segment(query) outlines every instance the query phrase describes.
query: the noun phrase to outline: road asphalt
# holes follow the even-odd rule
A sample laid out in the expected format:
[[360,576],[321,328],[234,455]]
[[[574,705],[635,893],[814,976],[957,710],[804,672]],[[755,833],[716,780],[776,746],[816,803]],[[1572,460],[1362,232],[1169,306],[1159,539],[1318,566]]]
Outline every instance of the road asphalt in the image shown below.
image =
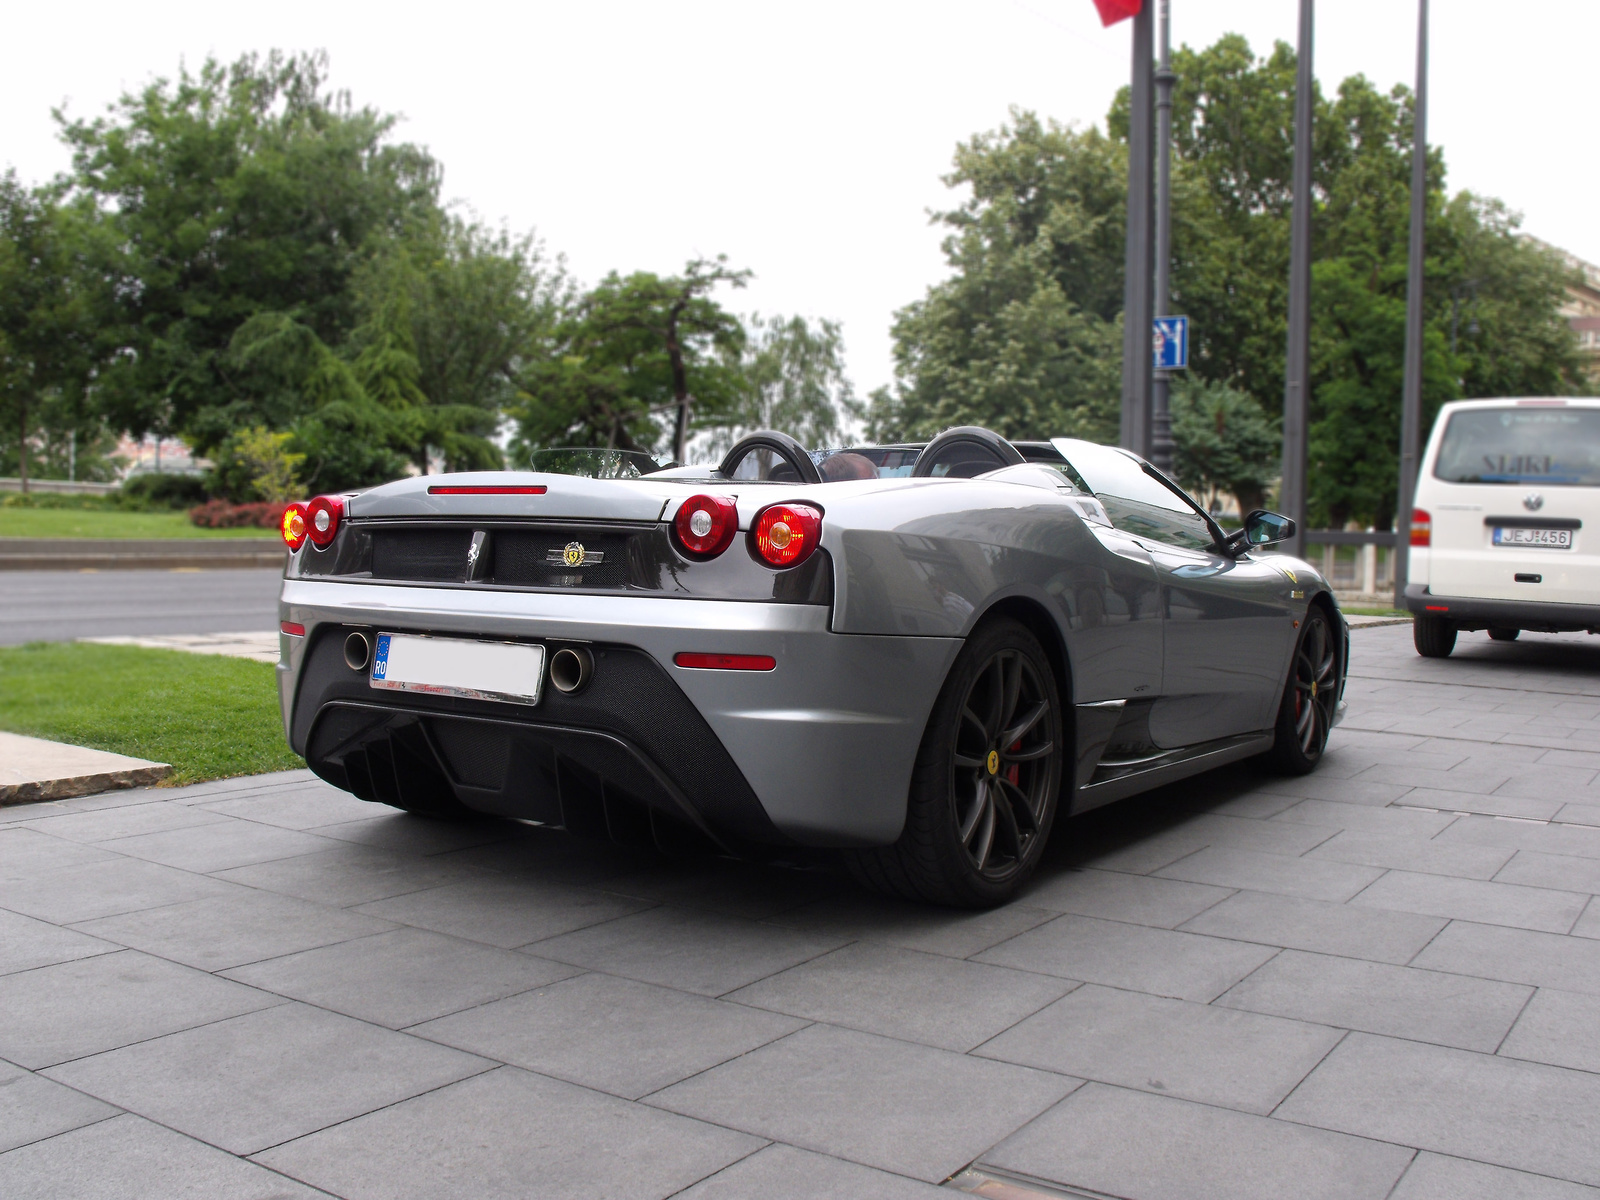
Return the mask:
[[281,577],[279,570],[123,570],[100,572],[21,571],[0,573],[0,646],[38,640],[65,640],[87,637],[217,633],[275,629],[278,621],[276,603]]

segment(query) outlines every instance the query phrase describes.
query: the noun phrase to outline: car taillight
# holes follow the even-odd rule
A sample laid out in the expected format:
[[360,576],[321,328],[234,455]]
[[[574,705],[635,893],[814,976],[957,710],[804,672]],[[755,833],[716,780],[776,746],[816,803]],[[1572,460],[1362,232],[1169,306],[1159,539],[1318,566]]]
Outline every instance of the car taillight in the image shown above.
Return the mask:
[[689,498],[680,507],[674,519],[673,528],[680,548],[689,558],[708,559],[721,554],[731,543],[737,530],[738,516],[736,502],[729,497],[699,494]]
[[332,543],[336,536],[343,510],[343,500],[341,496],[321,495],[309,502],[305,509],[306,535],[315,546],[323,548]]
[[752,527],[752,554],[769,566],[782,568],[795,566],[804,561],[814,552],[820,540],[822,513],[811,505],[797,504],[773,504],[758,513]]
[[1431,516],[1429,512],[1419,508],[1413,510],[1410,533],[1410,545],[1415,546],[1428,547],[1431,543]]
[[299,502],[293,502],[285,510],[281,519],[280,532],[290,552],[298,551],[305,542],[307,534],[306,505]]

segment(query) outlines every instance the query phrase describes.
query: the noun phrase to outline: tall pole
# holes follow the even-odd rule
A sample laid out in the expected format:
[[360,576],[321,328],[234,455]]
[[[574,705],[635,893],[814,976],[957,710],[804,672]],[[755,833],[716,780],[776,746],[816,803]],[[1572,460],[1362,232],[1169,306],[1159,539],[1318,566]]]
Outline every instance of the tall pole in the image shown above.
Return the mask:
[[1427,166],[1426,119],[1427,106],[1428,0],[1419,0],[1416,82],[1414,104],[1414,140],[1412,164],[1406,324],[1402,406],[1399,483],[1396,510],[1396,542],[1394,560],[1394,601],[1396,608],[1405,608],[1405,588],[1409,565],[1410,532],[1416,481],[1422,393],[1422,356]]
[[[1169,316],[1171,251],[1171,156],[1172,96],[1176,75],[1171,71],[1170,38],[1170,0],[1159,0],[1159,65],[1155,75],[1156,93],[1156,179],[1154,316]],[[1170,371],[1159,369],[1153,373],[1149,458],[1162,471],[1171,471],[1173,456],[1170,413]]]
[[1119,444],[1144,456],[1150,453],[1150,417],[1153,341],[1152,259],[1153,255],[1153,124],[1152,99],[1153,5],[1146,0],[1133,20],[1125,279],[1123,385]]
[[1306,496],[1309,389],[1312,196],[1314,52],[1314,0],[1300,0],[1296,93],[1287,350],[1283,428],[1283,449],[1280,509],[1296,522],[1296,535],[1283,548],[1292,555],[1304,554],[1307,513]]

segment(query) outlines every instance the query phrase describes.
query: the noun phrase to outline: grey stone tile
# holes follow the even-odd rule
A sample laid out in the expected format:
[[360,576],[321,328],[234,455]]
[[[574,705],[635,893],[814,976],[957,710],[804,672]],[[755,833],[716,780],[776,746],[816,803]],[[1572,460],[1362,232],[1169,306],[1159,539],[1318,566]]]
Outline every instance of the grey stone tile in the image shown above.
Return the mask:
[[522,829],[514,823],[489,819],[477,822],[454,822],[431,820],[384,807],[378,810],[381,815],[315,827],[312,832],[321,837],[405,853],[432,855],[519,838]]
[[1580,1072],[1355,1032],[1347,1037],[1279,1109],[1277,1115],[1285,1119],[1593,1185],[1600,1181],[1600,1140],[1594,1137],[1594,1113],[1600,1102],[1600,1077]]
[[1517,1019],[1532,992],[1528,987],[1394,965],[1287,950],[1215,1001],[1218,1005],[1352,1029],[1492,1053]]
[[647,906],[642,902],[559,884],[495,878],[481,878],[399,895],[360,906],[357,911],[390,920],[508,949],[626,915]]
[[0,1023],[0,1056],[27,1067],[35,1069],[282,1002],[277,997],[185,967],[129,950],[0,977],[0,1011],[7,1015]]
[[517,826],[517,834],[442,854],[437,861],[491,870],[517,879],[585,885],[596,885],[661,866],[665,857],[653,850],[618,845],[598,840],[574,837],[561,830]]
[[1322,800],[1303,800],[1277,814],[1273,820],[1330,827],[1365,834],[1412,839],[1429,839],[1450,824],[1454,818],[1451,814],[1426,812],[1393,805],[1379,807]]
[[1568,1182],[1471,1161],[1424,1152],[1419,1154],[1392,1195],[1391,1200],[1600,1200],[1600,1191]]
[[136,1116],[123,1115],[0,1155],[0,1194],[11,1200],[138,1200],[146,1198],[209,1200],[310,1200],[325,1196],[281,1175]]
[[671,862],[604,882],[602,890],[657,903],[672,904],[757,920],[776,916],[831,895],[852,891],[851,885],[838,875],[818,871],[789,869],[717,858]]
[[956,1051],[967,1051],[1063,995],[1074,984],[1045,976],[872,943],[857,943],[801,964],[728,994],[728,999],[770,1010]]
[[645,982],[713,996],[719,995],[837,948],[842,939],[783,929],[770,925],[689,910],[657,908],[535,943],[527,950],[540,956]]
[[1465,813],[1539,820],[1549,820],[1561,807],[1561,801],[1547,799],[1529,798],[1498,792],[1488,794],[1419,787],[1408,793],[1402,801],[1406,804],[1439,809],[1444,812]]
[[804,1027],[803,1021],[697,995],[597,973],[588,973],[420,1025],[411,1032],[473,1053],[631,1099],[653,1092]]
[[1480,816],[1459,819],[1437,837],[1442,841],[1460,841],[1478,844],[1532,850],[1551,854],[1600,859],[1600,829],[1573,825],[1551,825]]
[[98,919],[78,926],[82,932],[210,972],[388,930],[395,926],[376,918],[265,892],[236,888],[231,894]]
[[1409,1149],[1196,1103],[1091,1083],[987,1153],[984,1162],[997,1168],[1103,1194],[1153,1200],[1383,1200],[1412,1158]]
[[1412,962],[1414,966],[1480,977],[1600,995],[1600,945],[1589,939],[1454,921]]
[[1596,768],[1541,761],[1516,768],[1511,778],[1497,790],[1501,794],[1543,800],[1580,791],[1591,786],[1596,776]]
[[1397,870],[1388,873],[1352,900],[1352,905],[1421,913],[1453,919],[1559,933],[1572,929],[1589,897],[1555,890],[1473,879],[1461,879]]
[[1467,792],[1487,795],[1507,782],[1513,776],[1513,769],[1507,764],[1492,764],[1470,761],[1449,770],[1441,770],[1410,763],[1377,763],[1362,773],[1359,780],[1397,784],[1419,789],[1436,789],[1453,792]]
[[1513,883],[1580,893],[1600,894],[1600,860],[1542,853],[1531,850],[1518,850],[1494,878],[1498,882]]
[[1397,869],[1465,878],[1490,879],[1505,865],[1513,851],[1508,849],[1459,843],[1442,843],[1435,840],[1378,835],[1364,832],[1343,832],[1309,852],[1310,857],[1389,869]]
[[114,951],[119,948],[114,944],[25,916],[0,909],[0,975],[76,960]]
[[1029,931],[978,956],[979,961],[1183,999],[1208,1002],[1273,956],[1274,949],[1198,935],[1068,915]]
[[82,865],[112,860],[115,856],[110,851],[43,833],[31,828],[11,827],[0,830],[0,889],[0,904],[4,895],[17,890],[16,885],[35,878]]
[[1600,897],[1591,900],[1583,915],[1571,931],[1576,936],[1593,939],[1600,938]]
[[1260,819],[1271,818],[1304,801],[1297,797],[1265,792],[1251,792],[1219,803],[1204,805],[1205,811],[1223,815]]
[[50,1077],[236,1154],[248,1154],[491,1068],[492,1063],[452,1049],[293,1002],[147,1041],[51,1068]]
[[1567,803],[1562,806],[1553,819],[1557,822],[1590,826],[1600,826],[1600,804],[1586,802],[1582,803]]
[[1185,924],[1183,930],[1243,941],[1397,964],[1407,963],[1445,927],[1445,920],[1415,914],[1353,908],[1348,905],[1252,892],[1241,892]]
[[1160,870],[1159,876],[1215,885],[1332,901],[1347,900],[1383,874],[1378,869],[1326,860],[1257,852],[1227,847],[1210,847]]
[[653,1095],[650,1104],[794,1145],[931,1182],[941,1181],[976,1158],[983,1150],[1066,1095],[1079,1081],[1038,1071],[818,1024]]
[[298,768],[293,770],[215,780],[170,790],[169,797],[176,802],[191,803],[228,796],[284,790],[307,785],[315,785],[321,782],[308,768]]
[[216,815],[180,804],[162,803],[145,803],[44,817],[29,823],[26,827],[51,836],[82,843],[96,843],[129,836],[211,823],[223,819]]
[[0,1153],[114,1116],[119,1110],[90,1097],[8,1063],[0,1062]]
[[1172,834],[1179,837],[1192,836],[1206,845],[1289,855],[1303,854],[1331,836],[1330,831],[1311,825],[1203,813],[1172,828]]
[[378,815],[393,816],[393,810],[375,802],[363,801],[350,794],[319,782],[315,785],[293,790],[207,801],[195,806],[196,811],[214,813],[287,829],[302,830],[371,818]]
[[855,892],[805,905],[769,919],[772,924],[805,930],[817,936],[845,941],[865,939],[962,959],[1054,918],[1057,913],[1022,902],[982,911],[955,910],[905,902],[870,893]]
[[195,826],[122,838],[99,844],[120,854],[193,872],[204,873],[304,854],[328,848],[329,841],[309,834],[228,818]]
[[1027,903],[1052,910],[1168,928],[1177,926],[1232,894],[1228,889],[1149,876],[1090,869],[1065,872],[1034,884],[1026,894]]
[[1539,988],[1498,1051],[1505,1056],[1600,1073],[1600,996]]
[[221,897],[236,890],[233,885],[177,869],[139,860],[109,856],[103,861],[52,871],[27,880],[0,881],[0,906],[56,924],[68,924],[196,899]]
[[950,1200],[951,1193],[945,1188],[776,1143],[728,1167],[681,1194],[681,1200],[747,1200],[757,1196],[765,1200],[925,1200]]
[[1265,1115],[1271,1111],[1338,1041],[1341,1033],[1326,1027],[1090,985],[1083,987],[996,1037],[978,1051],[981,1055],[1061,1073]]
[[432,1200],[437,1197],[470,1197],[474,1200],[571,1200],[575,1197],[667,1197],[761,1148],[761,1140],[507,1066],[266,1151],[257,1161],[351,1200]]
[[1314,775],[1294,778],[1282,778],[1265,781],[1261,786],[1264,791],[1307,799],[1318,799],[1352,805],[1386,806],[1399,799],[1411,790],[1411,785],[1383,782],[1364,777],[1352,779],[1323,778]]
[[342,843],[335,849],[217,872],[214,877],[319,903],[340,906],[351,906],[487,876],[486,871],[438,857],[426,858]]
[[398,1029],[570,977],[576,969],[522,954],[409,927],[287,955],[225,972],[228,978],[390,1028]]
[[1546,752],[1538,761],[1552,765],[1561,765],[1587,767],[1600,771],[1600,751],[1588,750],[1559,749]]

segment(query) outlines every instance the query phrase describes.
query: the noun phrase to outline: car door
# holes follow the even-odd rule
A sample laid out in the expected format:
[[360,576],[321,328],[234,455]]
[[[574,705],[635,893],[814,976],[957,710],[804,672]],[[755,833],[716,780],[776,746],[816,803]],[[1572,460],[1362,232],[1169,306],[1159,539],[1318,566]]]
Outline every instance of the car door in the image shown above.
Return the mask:
[[1267,559],[1236,558],[1215,549],[1216,528],[1180,490],[1150,471],[1142,461],[1122,451],[1066,438],[1055,443],[1101,502],[1114,525],[1149,552],[1159,581],[1163,649],[1161,690],[1149,716],[1150,740],[1161,749],[1188,746],[1271,727],[1295,630],[1287,608],[1294,581]]

